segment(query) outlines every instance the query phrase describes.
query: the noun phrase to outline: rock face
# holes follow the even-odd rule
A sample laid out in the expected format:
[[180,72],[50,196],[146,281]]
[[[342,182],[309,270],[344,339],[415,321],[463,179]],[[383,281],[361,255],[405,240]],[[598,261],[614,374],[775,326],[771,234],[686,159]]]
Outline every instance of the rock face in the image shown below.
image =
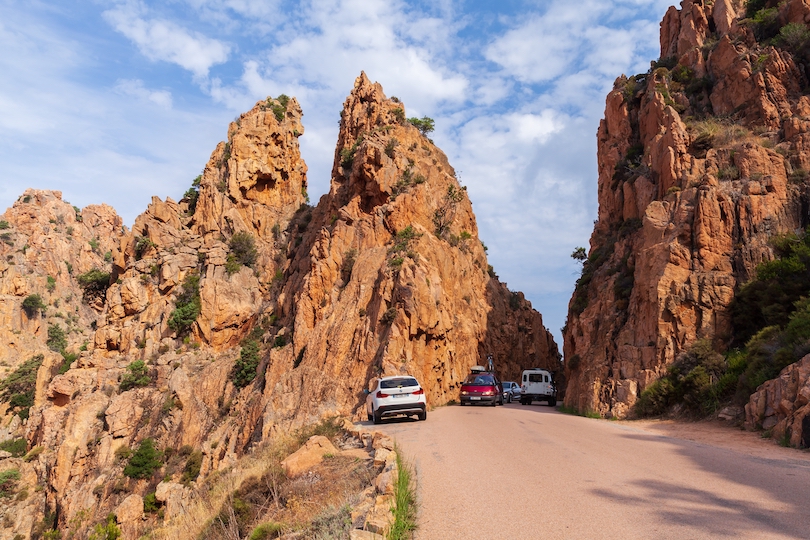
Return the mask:
[[[139,509],[137,499],[153,491],[168,520],[183,512],[195,489],[183,485],[183,462],[171,459],[151,478],[124,477],[125,455],[150,437],[159,449],[187,450],[199,456],[200,478],[230,465],[270,436],[336,414],[364,420],[364,391],[375,377],[409,372],[419,378],[433,407],[458,398],[458,387],[471,368],[491,353],[503,378],[514,378],[527,366],[560,370],[558,348],[530,303],[497,280],[478,237],[472,206],[445,155],[405,118],[404,104],[385,98],[381,87],[360,75],[344,107],[330,190],[314,208],[307,204],[306,169],[298,148],[302,113],[296,100],[282,96],[261,102],[229,126],[227,143],[220,143],[200,176],[181,201],[154,199],[129,232],[108,207],[88,207],[79,214],[54,192],[29,191],[1,217],[10,225],[0,264],[0,309],[7,346],[0,350],[7,374],[35,353],[46,355],[37,375],[36,401],[27,420],[4,421],[3,438],[24,436],[29,448],[43,447],[34,460],[45,516],[55,515],[59,528],[81,535],[114,511],[127,536],[135,537],[158,518]],[[66,354],[78,354],[70,367],[46,343],[49,322],[69,321]],[[45,315],[24,316],[20,303],[31,293],[39,293],[48,305]],[[79,285],[75,276],[96,268],[111,275],[88,292]],[[29,534],[31,523],[21,523],[13,533]],[[61,318],[54,311],[70,308]],[[5,402],[0,412],[11,415]]]
[[745,408],[746,418],[746,428],[770,430],[773,437],[794,448],[810,448],[810,356],[806,356],[802,360],[791,365],[784,369],[777,378],[762,384],[751,397]]
[[[589,256],[569,307],[569,317],[564,333],[567,385],[565,405],[614,417],[627,417],[642,390],[665,373],[668,365],[696,339],[711,338],[720,349],[733,337],[728,308],[738,286],[750,279],[757,264],[773,257],[768,241],[774,235],[797,230],[808,225],[806,172],[810,166],[808,143],[810,100],[802,91],[808,83],[804,70],[789,51],[757,43],[755,25],[741,22],[742,2],[684,0],[680,9],[670,8],[661,25],[661,58],[647,74],[619,78],[607,99],[605,118],[598,129],[599,215],[591,239]],[[809,8],[800,0],[780,3],[779,23],[804,22]]]

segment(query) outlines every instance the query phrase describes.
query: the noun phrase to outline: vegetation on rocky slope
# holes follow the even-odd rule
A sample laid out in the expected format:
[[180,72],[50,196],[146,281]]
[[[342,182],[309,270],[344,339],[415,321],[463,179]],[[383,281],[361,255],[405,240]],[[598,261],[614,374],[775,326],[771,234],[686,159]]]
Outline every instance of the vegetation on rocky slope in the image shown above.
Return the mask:
[[793,233],[775,237],[773,243],[775,258],[759,265],[754,279],[741,287],[731,306],[735,333],[735,343],[740,344],[723,355],[716,352],[709,340],[698,340],[668,368],[667,374],[644,390],[637,404],[637,413],[642,416],[660,415],[677,406],[687,413],[698,416],[715,413],[721,405],[729,403],[744,405],[755,390],[765,381],[775,378],[781,370],[810,353],[810,238],[810,234],[806,232],[799,235]]

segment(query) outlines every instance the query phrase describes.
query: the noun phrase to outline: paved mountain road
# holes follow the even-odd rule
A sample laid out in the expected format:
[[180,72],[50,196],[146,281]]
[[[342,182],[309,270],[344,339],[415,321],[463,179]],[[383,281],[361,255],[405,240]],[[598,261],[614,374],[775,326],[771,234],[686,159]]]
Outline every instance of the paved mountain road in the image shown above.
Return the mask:
[[729,445],[700,442],[662,435],[641,425],[604,421],[562,414],[544,404],[525,406],[513,404],[502,407],[444,407],[429,413],[426,423],[398,418],[375,427],[394,437],[418,473],[419,526],[417,540],[500,539],[701,539],[705,538],[766,539],[810,539],[810,454],[771,445],[752,451],[730,449]]

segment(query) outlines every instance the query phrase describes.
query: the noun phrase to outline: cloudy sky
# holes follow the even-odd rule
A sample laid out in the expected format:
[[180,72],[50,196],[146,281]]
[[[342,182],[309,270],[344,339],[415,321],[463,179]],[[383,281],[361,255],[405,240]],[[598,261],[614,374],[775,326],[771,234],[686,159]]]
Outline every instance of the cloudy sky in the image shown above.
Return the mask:
[[595,132],[604,110],[604,99],[616,76],[646,71],[658,54],[659,23],[671,0],[434,0],[430,2],[391,0],[75,0],[71,2],[0,0],[0,212],[29,187],[61,190],[65,199],[78,206],[104,202],[113,205],[129,226],[154,196],[179,198],[200,171],[217,142],[225,139],[227,123],[261,99],[283,93],[297,97],[303,107],[306,132],[301,141],[313,201],[327,191],[341,105],[361,69],[404,102],[409,116],[430,116],[436,120],[435,142],[447,153],[474,203],[482,240],[488,245],[490,262],[511,289],[524,291],[558,341],[579,268],[569,253],[587,243],[597,211]]

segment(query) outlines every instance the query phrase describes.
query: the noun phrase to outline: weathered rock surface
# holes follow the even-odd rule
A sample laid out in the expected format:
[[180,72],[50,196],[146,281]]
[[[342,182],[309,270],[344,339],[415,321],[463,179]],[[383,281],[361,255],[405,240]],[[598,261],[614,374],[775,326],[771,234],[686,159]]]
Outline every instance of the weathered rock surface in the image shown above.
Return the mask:
[[[529,365],[560,369],[558,348],[530,303],[496,279],[480,242],[471,205],[445,155],[405,119],[404,104],[386,99],[380,86],[361,75],[345,104],[330,191],[314,209],[306,204],[306,169],[298,149],[302,113],[295,99],[264,100],[229,126],[228,141],[217,146],[194,189],[178,202],[155,198],[129,231],[108,207],[87,207],[74,225],[77,213],[54,192],[30,191],[1,217],[10,223],[10,242],[0,246],[0,315],[7,340],[0,357],[9,359],[6,373],[35,352],[46,355],[37,377],[36,402],[27,421],[14,423],[7,437],[25,436],[29,447],[43,446],[35,479],[44,486],[42,510],[57,515],[60,529],[76,523],[75,534],[85,534],[111,512],[120,512],[119,523],[127,536],[135,537],[158,518],[139,509],[136,502],[153,491],[167,521],[186,512],[194,485],[183,486],[183,462],[174,460],[149,479],[125,478],[126,453],[152,437],[157,448],[199,455],[200,479],[232,465],[275,432],[297,428],[331,414],[364,419],[364,390],[374,377],[402,373],[416,374],[434,406],[457,398],[458,387],[470,368],[491,353],[502,376],[512,378]],[[384,472],[368,502],[368,528],[382,532],[387,528],[395,455],[380,442],[374,454]],[[57,374],[63,356],[46,348],[45,339],[57,298],[70,307],[68,351],[80,354],[65,373]],[[235,386],[235,365],[248,335],[258,347],[254,380]],[[82,300],[75,275],[95,267],[112,273],[107,288]],[[180,299],[188,299],[187,283],[198,282],[197,315],[186,329],[172,322]],[[20,304],[26,295],[37,292],[48,302],[47,318],[21,316]],[[231,244],[237,232],[252,236],[256,252],[241,265]],[[136,373],[144,381],[123,392],[120,381]],[[60,220],[75,228],[66,238]],[[50,292],[48,274],[57,279]],[[144,361],[142,374],[133,362]]]
[[282,466],[289,477],[297,476],[313,467],[322,461],[326,455],[336,456],[338,452],[334,445],[326,437],[317,435],[312,437],[298,450],[283,461]]
[[751,397],[745,408],[746,428],[769,430],[774,438],[797,448],[810,448],[810,355],[799,361],[785,368],[777,378],[762,384]]
[[[565,405],[607,416],[627,417],[642,390],[663,375],[675,357],[697,339],[710,337],[721,350],[733,337],[728,308],[738,287],[750,279],[757,264],[774,256],[768,242],[774,236],[807,226],[807,185],[802,175],[810,163],[806,131],[809,100],[801,90],[809,85],[805,74],[788,51],[758,44],[749,26],[739,22],[745,11],[741,1],[729,0],[708,2],[683,0],[680,11],[672,6],[661,24],[661,55],[672,60],[671,69],[657,65],[646,75],[619,78],[607,99],[605,118],[598,130],[599,216],[590,241],[590,256],[569,307],[569,318],[564,333],[567,385]],[[805,2],[794,0],[781,4],[780,22],[804,20]]]

